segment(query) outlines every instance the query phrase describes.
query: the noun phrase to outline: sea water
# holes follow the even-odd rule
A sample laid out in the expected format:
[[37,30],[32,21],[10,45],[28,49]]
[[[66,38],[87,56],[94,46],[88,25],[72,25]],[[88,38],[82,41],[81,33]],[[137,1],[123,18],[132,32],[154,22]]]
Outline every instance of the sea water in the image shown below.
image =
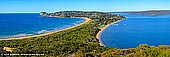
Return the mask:
[[42,34],[55,31],[58,30],[59,30],[73,26],[74,26],[81,23],[85,21],[84,19],[78,18],[55,18],[43,17],[38,14],[40,13],[1,13],[0,16],[0,39],[4,38],[17,37],[29,36],[33,35]]
[[127,17],[127,19],[125,20],[123,20],[117,23],[110,26],[105,30],[104,30],[100,36],[101,36],[101,39],[104,45],[111,48],[132,48],[136,47],[141,44],[147,44],[152,46],[165,45],[170,45],[170,15],[168,16],[169,15],[161,16],[148,16],[128,14],[120,14]]

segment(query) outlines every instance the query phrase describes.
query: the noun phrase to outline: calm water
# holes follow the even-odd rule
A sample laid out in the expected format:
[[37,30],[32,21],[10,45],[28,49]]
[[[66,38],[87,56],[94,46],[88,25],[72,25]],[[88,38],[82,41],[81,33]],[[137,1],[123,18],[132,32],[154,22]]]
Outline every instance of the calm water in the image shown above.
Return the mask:
[[126,20],[121,21],[115,24],[118,24],[116,25],[112,25],[105,30],[101,35],[101,38],[105,46],[106,45],[107,47],[114,48],[132,48],[136,47],[140,44],[145,44],[157,46],[160,45],[170,45],[170,16],[163,16],[151,17],[139,15],[131,15],[123,14],[128,17]]
[[53,18],[43,17],[39,16],[39,13],[31,14],[25,14],[21,13],[23,14],[0,14],[0,36],[1,40],[3,38],[14,37],[18,37],[32,35],[45,33],[57,30],[61,30],[61,29],[69,27],[74,26],[81,23],[85,21],[84,19],[76,18]]

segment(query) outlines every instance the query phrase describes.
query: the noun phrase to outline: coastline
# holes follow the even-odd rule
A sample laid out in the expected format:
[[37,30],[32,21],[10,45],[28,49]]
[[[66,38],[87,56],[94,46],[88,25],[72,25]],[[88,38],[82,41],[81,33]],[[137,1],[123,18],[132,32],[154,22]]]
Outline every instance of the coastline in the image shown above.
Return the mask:
[[69,27],[64,29],[58,30],[51,32],[43,34],[35,35],[31,36],[27,36],[15,38],[13,38],[1,39],[0,40],[12,40],[23,39],[36,37],[44,36],[56,33],[62,31],[68,30],[76,27],[84,24],[90,21],[92,19],[88,18],[80,17],[74,17],[76,18],[80,18],[85,19],[85,21],[77,25]]
[[101,46],[105,46],[102,41],[100,35],[101,37],[101,33],[107,28],[111,25],[119,22],[123,20],[119,20],[115,22],[114,22],[111,24],[106,25],[103,27],[101,29],[97,34],[96,37],[99,41],[99,45]]

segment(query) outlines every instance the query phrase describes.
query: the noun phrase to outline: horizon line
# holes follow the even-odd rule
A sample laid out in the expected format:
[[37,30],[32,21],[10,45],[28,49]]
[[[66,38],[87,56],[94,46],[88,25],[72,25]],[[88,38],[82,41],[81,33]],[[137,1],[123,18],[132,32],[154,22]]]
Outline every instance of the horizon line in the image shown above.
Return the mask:
[[39,12],[0,12],[1,13],[41,13]]
[[[120,11],[96,11],[96,12],[129,12],[129,11],[132,11],[133,12],[133,11],[151,11],[152,9],[151,10],[120,10]],[[60,12],[60,11],[53,11],[53,12],[52,11],[40,11],[40,12],[0,12],[0,13],[40,13],[40,12],[49,12],[49,13],[53,13],[53,12]],[[63,10],[63,11],[83,11],[83,10]],[[163,9],[163,10],[170,10],[170,9]],[[158,10],[158,9],[155,9],[155,10]],[[89,12],[88,10],[87,12]],[[162,10],[162,9],[159,9]],[[153,9],[154,10],[154,9]],[[86,12],[86,11],[85,11]]]

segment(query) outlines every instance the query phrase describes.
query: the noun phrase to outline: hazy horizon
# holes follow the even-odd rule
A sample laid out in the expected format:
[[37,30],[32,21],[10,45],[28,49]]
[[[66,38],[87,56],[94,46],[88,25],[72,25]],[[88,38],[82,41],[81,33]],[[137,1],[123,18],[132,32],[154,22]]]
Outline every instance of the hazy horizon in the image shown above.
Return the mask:
[[[54,13],[52,12],[45,11],[42,11],[38,12],[0,12],[1,13],[38,13],[43,12]],[[149,10],[133,10],[125,11],[127,10],[123,11],[107,11],[110,12],[129,12],[142,11],[151,11]],[[84,11],[82,10],[62,10],[65,11]],[[108,12],[106,11],[95,11],[98,12]],[[58,11],[53,11],[56,12],[60,12]],[[91,12],[90,10],[89,12]]]
[[43,0],[45,1],[39,0],[1,0],[0,3],[0,5],[4,5],[0,7],[0,13],[38,13],[42,11],[50,12],[65,11],[91,11],[108,12],[113,12],[130,11],[138,11],[155,10],[170,10],[169,3],[170,1],[168,0],[106,0],[108,1],[104,0],[68,0],[70,1],[66,0]]

